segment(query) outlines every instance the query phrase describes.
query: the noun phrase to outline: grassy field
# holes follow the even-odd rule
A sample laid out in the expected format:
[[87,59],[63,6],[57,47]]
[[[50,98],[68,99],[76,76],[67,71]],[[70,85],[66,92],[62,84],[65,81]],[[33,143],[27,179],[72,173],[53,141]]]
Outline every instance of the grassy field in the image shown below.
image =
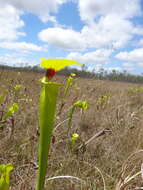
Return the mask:
[[[54,80],[63,83],[59,96],[53,141],[50,152],[49,159],[49,165],[47,173],[46,189],[51,190],[125,190],[135,190],[143,185],[141,174],[134,177],[134,174],[140,171],[141,165],[143,161],[143,155],[142,151],[143,147],[143,89],[141,85],[126,83],[115,82],[76,78],[73,85],[70,89],[64,105],[61,110],[61,101],[66,78],[62,76],[57,76]],[[0,107],[0,117],[14,103],[18,103],[20,108],[14,116],[13,122],[11,118],[5,123],[0,122],[0,164],[7,163],[11,163],[15,166],[11,176],[11,190],[34,190],[36,181],[37,169],[37,156],[39,132],[38,127],[38,106],[41,82],[37,81],[43,76],[40,74],[29,72],[25,73],[23,72],[19,73],[5,70],[0,72],[0,94],[5,94],[5,98],[3,103]],[[69,134],[67,133],[68,117],[68,113],[72,104],[78,100],[88,101],[90,107],[82,113],[80,109],[75,110],[72,121],[72,127]],[[74,148],[71,150],[69,142],[70,138],[73,133],[79,133],[79,138]],[[50,180],[49,178],[55,176],[73,176],[79,178],[61,178]],[[18,84],[22,85],[20,90],[15,93],[14,88]],[[129,177],[133,176],[132,181]],[[84,180],[79,182],[79,179]]]

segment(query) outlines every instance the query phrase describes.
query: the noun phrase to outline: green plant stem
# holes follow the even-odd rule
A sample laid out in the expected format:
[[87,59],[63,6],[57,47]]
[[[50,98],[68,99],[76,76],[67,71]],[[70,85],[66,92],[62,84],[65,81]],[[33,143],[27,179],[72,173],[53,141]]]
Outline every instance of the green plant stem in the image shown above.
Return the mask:
[[70,128],[71,130],[72,120],[73,114],[75,110],[75,106],[73,105],[69,113],[69,118],[68,125],[68,129],[67,133],[69,134]]
[[42,80],[43,86],[41,91],[40,102],[40,112],[39,117],[40,121],[40,133],[39,152],[39,164],[38,177],[37,190],[43,190],[44,188],[45,179],[48,163],[47,164],[50,146],[51,138],[53,129],[55,114],[57,98],[59,88],[60,84],[52,82],[43,82]]

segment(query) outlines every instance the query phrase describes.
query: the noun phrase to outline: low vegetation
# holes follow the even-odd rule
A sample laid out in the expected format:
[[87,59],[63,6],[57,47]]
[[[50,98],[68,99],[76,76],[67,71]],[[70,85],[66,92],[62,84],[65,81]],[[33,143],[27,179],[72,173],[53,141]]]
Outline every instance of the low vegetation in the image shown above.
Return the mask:
[[[45,189],[52,190],[113,190],[131,190],[140,189],[143,185],[142,180],[142,176],[143,138],[143,92],[141,84],[125,83],[100,80],[89,78],[80,78],[74,75],[68,76],[73,78],[68,85],[66,76],[55,76],[54,81],[63,84],[60,89],[57,106],[55,122],[52,137],[52,143],[50,148],[48,168],[46,178]],[[13,190],[17,189],[22,190],[34,190],[37,179],[38,161],[38,150],[39,132],[38,109],[40,90],[41,85],[39,80],[43,75],[43,73],[17,71],[2,69],[0,71],[0,128],[0,163],[4,168],[4,164],[10,164],[13,169],[10,173],[10,189]],[[3,175],[2,170],[0,172],[1,178]]]

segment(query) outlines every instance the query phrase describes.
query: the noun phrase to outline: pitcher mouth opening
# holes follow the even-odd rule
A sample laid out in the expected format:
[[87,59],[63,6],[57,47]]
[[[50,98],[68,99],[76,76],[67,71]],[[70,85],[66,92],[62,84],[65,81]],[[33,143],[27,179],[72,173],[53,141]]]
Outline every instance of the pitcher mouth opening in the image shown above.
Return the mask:
[[50,68],[48,70],[47,68],[46,75],[45,76],[50,80],[55,76],[56,72],[54,69]]

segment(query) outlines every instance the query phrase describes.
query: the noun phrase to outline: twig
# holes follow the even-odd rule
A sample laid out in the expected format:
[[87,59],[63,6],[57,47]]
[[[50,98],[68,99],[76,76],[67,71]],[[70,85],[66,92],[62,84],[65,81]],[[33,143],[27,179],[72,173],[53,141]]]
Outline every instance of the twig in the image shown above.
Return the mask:
[[51,177],[46,179],[46,182],[51,180],[60,179],[74,179],[82,183],[82,184],[86,184],[87,183],[83,180],[77,177],[73,176],[54,176],[56,177]]
[[85,144],[81,144],[78,148],[79,149],[83,147],[84,146],[86,146],[94,140],[99,137],[103,135],[107,132],[113,132],[109,129],[104,129],[100,131],[93,136],[85,142],[83,143]]
[[54,129],[54,133],[56,131],[58,127],[70,119],[68,118],[63,121],[57,124],[55,128]]
[[84,143],[84,145],[86,145],[90,143],[95,139],[98,137],[102,136],[103,135],[107,132],[113,132],[109,129],[104,129],[102,130],[97,133]]

